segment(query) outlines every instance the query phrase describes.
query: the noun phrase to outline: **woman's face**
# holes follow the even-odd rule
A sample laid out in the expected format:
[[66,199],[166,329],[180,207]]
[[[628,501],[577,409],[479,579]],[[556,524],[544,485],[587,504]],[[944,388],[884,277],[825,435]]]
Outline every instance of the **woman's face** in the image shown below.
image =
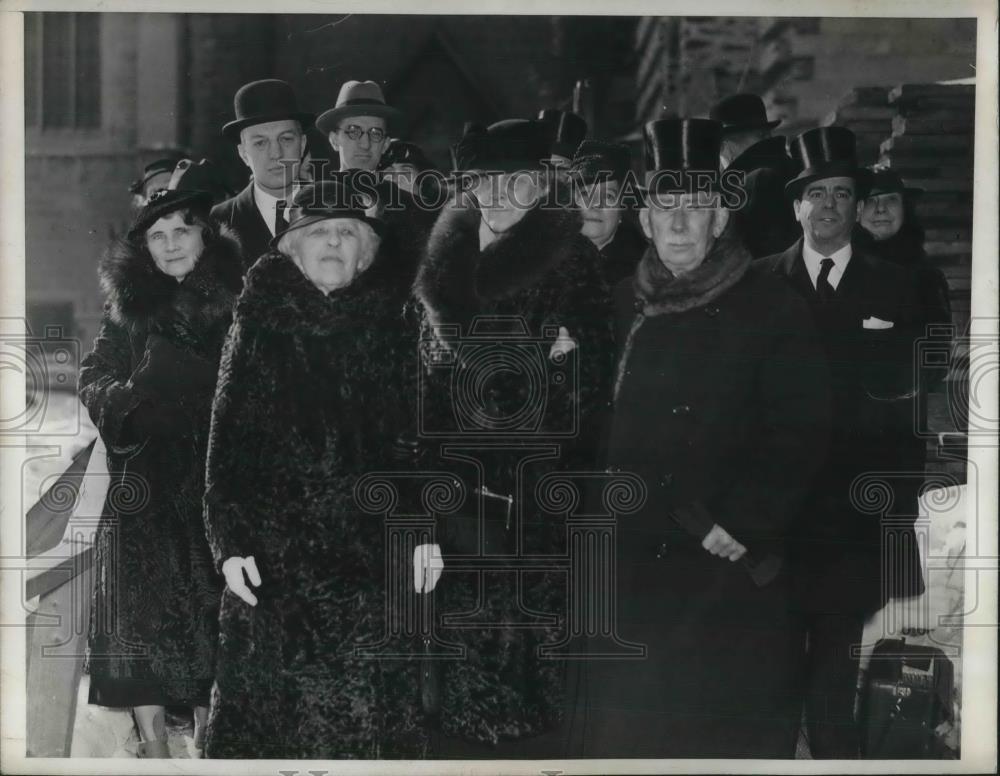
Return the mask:
[[575,189],[575,199],[582,218],[582,234],[593,242],[599,249],[611,240],[622,218],[623,210],[616,206],[621,186],[616,179],[589,184],[582,184]]
[[364,223],[352,218],[321,219],[300,229],[301,233],[291,247],[291,258],[304,274],[325,294],[348,285],[371,264],[374,257],[375,247],[369,228]]
[[502,233],[518,223],[538,201],[542,193],[539,173],[535,171],[521,171],[480,177],[473,192],[480,205],[483,220],[493,232]]
[[864,201],[861,214],[861,224],[867,230],[879,241],[887,239],[897,234],[903,225],[904,215],[904,205],[902,195],[898,191],[870,196]]
[[182,212],[174,212],[157,220],[146,232],[146,244],[157,268],[164,273],[180,281],[193,270],[204,249],[201,225],[185,223]]

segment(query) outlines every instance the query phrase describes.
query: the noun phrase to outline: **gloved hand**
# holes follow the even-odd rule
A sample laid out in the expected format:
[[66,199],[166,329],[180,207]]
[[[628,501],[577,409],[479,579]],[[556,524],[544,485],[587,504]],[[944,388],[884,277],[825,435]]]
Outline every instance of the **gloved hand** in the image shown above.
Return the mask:
[[250,582],[255,587],[259,587],[261,583],[261,578],[253,556],[243,557],[234,556],[227,559],[222,566],[222,570],[228,589],[248,604],[254,607],[259,601],[247,584],[244,575],[244,570]]

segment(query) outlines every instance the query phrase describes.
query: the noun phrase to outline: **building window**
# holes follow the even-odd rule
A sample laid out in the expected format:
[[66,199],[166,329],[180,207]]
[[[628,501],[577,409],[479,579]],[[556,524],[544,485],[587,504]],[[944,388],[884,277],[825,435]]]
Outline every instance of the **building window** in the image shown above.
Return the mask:
[[45,129],[82,129],[99,127],[101,114],[100,13],[35,13],[25,13],[25,108],[27,126]]

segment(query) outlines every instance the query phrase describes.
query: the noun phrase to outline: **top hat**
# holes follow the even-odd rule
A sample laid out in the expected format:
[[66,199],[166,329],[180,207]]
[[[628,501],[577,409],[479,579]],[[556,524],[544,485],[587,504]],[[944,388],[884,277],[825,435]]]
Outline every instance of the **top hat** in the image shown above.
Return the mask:
[[850,177],[855,180],[857,200],[865,197],[872,177],[871,171],[858,165],[855,134],[845,127],[831,126],[815,128],[802,133],[791,142],[791,157],[802,166],[802,171],[785,185],[785,195],[796,200],[806,185],[815,180],[834,177]]
[[612,143],[590,140],[581,143],[574,154],[569,174],[580,182],[589,184],[602,179],[623,181],[631,167],[631,152],[628,145],[620,143]]
[[922,194],[925,189],[907,186],[899,174],[887,167],[875,166],[871,168],[871,176],[866,197],[891,193],[899,193],[909,197]]
[[675,118],[650,121],[644,127],[646,177],[648,183],[652,180],[656,182],[655,190],[662,192],[669,191],[692,193],[698,190],[719,191],[720,153],[723,129],[721,123],[708,119]]
[[132,182],[129,187],[129,192],[135,194],[142,194],[146,183],[152,178],[163,173],[170,174],[174,169],[176,164],[181,157],[179,155],[173,157],[158,159],[146,165],[143,171],[143,175]]
[[234,110],[236,118],[223,126],[221,134],[238,143],[240,131],[247,127],[259,124],[289,119],[298,121],[304,130],[314,120],[314,114],[303,112],[299,110],[294,92],[287,82],[276,79],[266,79],[247,83],[239,89],[234,98]]
[[373,81],[362,81],[352,80],[344,83],[341,87],[334,107],[322,113],[316,121],[316,128],[326,135],[335,130],[343,119],[355,116],[368,116],[381,117],[391,126],[398,125],[402,118],[401,112],[386,104],[381,88]]
[[586,136],[588,127],[586,121],[578,114],[555,109],[542,109],[538,115],[538,120],[547,127],[550,146],[550,153],[562,156],[568,159],[572,157],[574,152]]
[[396,139],[392,139],[379,160],[379,169],[385,169],[394,164],[411,164],[420,171],[429,169],[433,166],[419,146],[413,143]]
[[456,171],[480,170],[488,172],[511,172],[542,169],[542,163],[550,154],[546,128],[540,121],[520,119],[507,119],[495,123],[485,128],[477,124],[467,125],[467,131],[459,142],[452,148]]
[[233,192],[226,184],[218,168],[209,159],[202,159],[196,163],[190,159],[184,158],[177,162],[167,188],[171,189],[204,191],[212,194],[213,201],[217,203],[232,196]]
[[317,221],[334,218],[348,218],[360,220],[370,225],[380,237],[385,233],[385,222],[375,214],[378,203],[372,193],[374,186],[370,185],[361,190],[356,184],[356,176],[365,173],[357,171],[336,172],[333,177],[303,186],[294,193],[288,208],[288,226],[270,241],[271,248],[275,249],[283,235]]
[[723,124],[723,133],[727,133],[753,129],[773,128],[782,123],[780,119],[768,121],[764,104],[760,96],[750,93],[738,93],[722,99],[710,109],[710,118]]

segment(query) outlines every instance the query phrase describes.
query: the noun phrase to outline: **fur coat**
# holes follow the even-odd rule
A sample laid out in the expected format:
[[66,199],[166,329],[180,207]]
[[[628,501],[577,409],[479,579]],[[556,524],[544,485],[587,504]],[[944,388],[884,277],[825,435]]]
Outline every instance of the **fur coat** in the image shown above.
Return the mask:
[[392,265],[381,257],[349,286],[325,295],[282,253],[269,252],[251,268],[223,356],[212,420],[205,501],[206,528],[217,565],[234,556],[253,557],[262,579],[252,607],[226,588],[220,618],[220,656],[206,742],[206,756],[220,758],[367,758],[420,757],[423,748],[416,663],[403,659],[369,659],[355,650],[380,642],[386,630],[388,600],[383,522],[357,508],[353,488],[362,474],[390,467],[392,442],[410,421],[413,388],[407,386],[407,363],[416,361],[415,337],[405,330]]
[[[535,500],[535,484],[548,472],[570,469],[593,471],[602,414],[608,406],[612,342],[609,292],[601,276],[597,251],[581,234],[578,213],[564,209],[534,209],[482,251],[479,243],[480,210],[455,204],[442,212],[432,230],[414,289],[422,311],[427,370],[422,387],[424,442],[440,454],[443,441],[459,441],[465,452],[460,456],[443,455],[436,465],[453,472],[466,486],[470,499],[455,520],[440,524],[439,539],[446,551],[445,570],[435,594],[446,627],[449,614],[476,612],[459,628],[444,627],[447,640],[463,645],[466,656],[444,667],[442,728],[446,736],[490,744],[539,735],[556,727],[562,716],[565,666],[556,660],[539,660],[536,647],[559,639],[565,622],[565,592],[556,573],[449,571],[448,553],[566,554],[565,522],[544,514]],[[560,326],[578,343],[565,361],[550,357],[550,349]],[[481,495],[484,491],[511,497],[511,502]],[[555,615],[552,620],[525,614],[527,610]],[[461,330],[457,337],[450,336],[448,326]]]
[[194,268],[181,283],[159,271],[148,254],[139,254],[129,242],[116,242],[101,261],[99,275],[107,300],[103,321],[92,352],[81,362],[79,395],[106,444],[111,485],[96,537],[97,573],[90,630],[88,669],[91,675],[91,702],[119,706],[169,703],[207,705],[212,679],[220,582],[212,565],[201,516],[205,458],[211,407],[220,352],[236,297],[242,285],[239,247],[233,238],[225,235],[207,246]]

